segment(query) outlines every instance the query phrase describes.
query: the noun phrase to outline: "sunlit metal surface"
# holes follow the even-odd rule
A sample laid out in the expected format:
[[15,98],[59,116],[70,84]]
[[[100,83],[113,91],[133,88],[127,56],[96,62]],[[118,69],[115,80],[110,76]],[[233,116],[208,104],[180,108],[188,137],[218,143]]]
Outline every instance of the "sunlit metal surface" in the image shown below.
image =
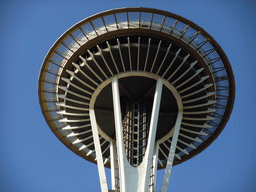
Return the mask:
[[[45,118],[53,133],[72,151],[86,160],[97,163],[96,153],[100,153],[95,145],[95,139],[99,138],[98,149],[101,149],[102,160],[105,167],[110,167],[112,149],[116,139],[115,130],[113,100],[111,84],[113,78],[117,78],[119,83],[125,148],[128,161],[133,166],[139,166],[143,159],[147,146],[149,127],[145,122],[150,120],[151,109],[147,105],[152,105],[156,85],[159,78],[163,83],[162,96],[156,133],[157,159],[155,163],[158,169],[165,168],[167,163],[173,137],[178,141],[174,151],[173,165],[181,163],[200,153],[216,139],[227,123],[233,107],[235,91],[234,77],[228,60],[224,52],[214,39],[200,27],[188,20],[174,14],[160,10],[145,8],[123,8],[103,12],[87,18],[70,28],[57,40],[48,53],[44,61],[40,72],[38,88],[40,105]],[[178,118],[182,119],[177,133],[174,128]],[[133,107],[136,105],[140,106],[138,110]],[[144,141],[140,144],[140,137]]]

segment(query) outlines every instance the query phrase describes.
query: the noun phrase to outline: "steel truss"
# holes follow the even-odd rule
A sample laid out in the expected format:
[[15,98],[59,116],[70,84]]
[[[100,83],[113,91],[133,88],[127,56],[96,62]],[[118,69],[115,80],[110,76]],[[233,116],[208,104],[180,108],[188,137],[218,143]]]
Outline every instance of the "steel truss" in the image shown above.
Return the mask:
[[[53,133],[70,149],[79,156],[98,165],[99,175],[102,191],[109,191],[104,168],[111,168],[111,190],[124,192],[135,191],[155,191],[157,170],[166,168],[161,191],[167,191],[172,166],[183,162],[198,154],[211,144],[218,136],[225,126],[230,116],[234,104],[235,90],[234,78],[230,64],[224,52],[215,40],[204,30],[192,22],[177,15],[164,11],[146,8],[123,8],[103,12],[87,18],[66,31],[56,42],[49,51],[45,59],[40,72],[38,90],[40,105],[44,116]],[[143,82],[148,90],[141,91],[143,87],[137,86],[139,93],[152,97],[152,104],[146,106],[133,95],[137,90],[128,86],[131,81],[136,86],[136,82],[127,80],[131,77]],[[123,95],[128,100],[127,109],[123,110]],[[170,110],[165,110],[164,105],[169,106]],[[166,128],[161,121],[168,122]]]

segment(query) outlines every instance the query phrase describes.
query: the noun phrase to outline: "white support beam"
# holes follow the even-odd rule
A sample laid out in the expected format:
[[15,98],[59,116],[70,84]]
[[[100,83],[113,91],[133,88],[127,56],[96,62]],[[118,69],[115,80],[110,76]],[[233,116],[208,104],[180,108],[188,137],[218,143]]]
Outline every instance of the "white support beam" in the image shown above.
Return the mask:
[[140,57],[140,37],[138,37],[138,48],[137,61],[137,71],[139,71],[140,62],[139,57],[140,59],[139,55]]
[[71,99],[68,97],[67,97],[63,94],[59,94],[57,95],[58,97],[59,98],[70,101],[76,103],[83,105],[85,105],[89,106],[89,103],[80,101],[78,101],[75,99]]
[[120,181],[120,189],[122,192],[126,192],[126,183],[125,164],[125,159],[127,162],[126,156],[125,158],[125,153],[123,141],[123,130],[121,112],[120,98],[119,89],[118,80],[115,76],[112,80],[112,90],[113,98],[114,112],[115,126],[116,134],[117,150],[118,158]]
[[76,64],[77,63],[72,62],[72,64],[79,72],[93,83],[98,86],[99,84],[95,81],[81,69],[80,65]]
[[85,58],[81,56],[78,57],[84,62],[80,65],[82,66],[86,66],[94,75],[94,76],[98,78],[98,81],[99,79],[102,83],[103,81],[104,80],[100,77],[99,76],[91,67],[87,62]]
[[177,144],[179,133],[181,123],[182,119],[182,111],[179,111],[178,114],[176,122],[174,129],[174,133],[172,139],[171,145],[169,153],[167,160],[167,162],[164,177],[161,189],[161,192],[167,192],[168,187],[170,178],[171,171],[175,154],[175,152]]
[[89,130],[85,131],[76,133],[72,132],[65,137],[72,137],[85,134],[91,132],[91,130]]
[[146,69],[148,61],[149,52],[150,48],[151,38],[149,38],[148,43],[147,52],[144,66],[144,71],[146,71]]
[[118,74],[119,72],[119,70],[115,61],[113,54],[111,50],[111,47],[108,41],[106,41],[107,47],[108,45],[108,50],[110,54],[115,67],[117,71]]
[[[191,63],[189,68],[184,72],[180,75],[179,76],[179,77],[172,82],[173,85],[178,81],[186,74],[191,70],[198,61],[193,61],[195,62]],[[170,80],[170,76],[167,80],[169,81]]]
[[110,155],[111,171],[111,180],[112,190],[117,190],[118,182],[117,183],[118,171],[118,166],[116,162],[117,158],[116,160],[117,156],[116,158],[117,153],[116,149],[116,145],[114,141],[111,141],[110,144]]
[[107,80],[108,77],[104,71],[100,66],[100,65],[95,58],[93,53],[88,49],[87,51],[91,57],[95,64],[101,72],[105,77]]
[[163,84],[162,79],[158,79],[157,82],[154,98],[152,111],[151,115],[150,128],[148,139],[148,143],[144,158],[141,164],[137,167],[132,167],[128,161],[125,153],[123,139],[123,133],[121,113],[120,99],[119,92],[118,80],[115,76],[112,80],[112,87],[114,110],[114,116],[115,120],[117,149],[119,169],[120,181],[120,191],[125,192],[132,192],[136,191],[143,192],[148,192],[149,188],[149,182],[150,174],[154,152],[155,144],[155,139],[158,120],[162,90]]
[[88,111],[89,109],[82,107],[77,107],[65,104],[64,102],[59,102],[55,104],[60,107],[64,107],[74,109],[85,111]]
[[198,90],[183,96],[180,98],[184,99],[191,96],[196,94],[207,89],[212,86],[213,86],[212,82],[211,84],[205,84],[203,88],[199,89]]
[[86,124],[84,125],[71,127],[70,125],[69,125],[66,126],[60,129],[64,130],[70,130],[83,128],[91,126],[91,124]]
[[165,61],[165,60],[169,53],[170,49],[172,45],[171,43],[168,47],[165,55],[164,58],[163,58],[159,68],[156,74],[158,75],[158,74],[162,67]]
[[194,146],[191,142],[190,144],[183,141],[179,139],[178,138],[178,142],[179,142],[193,149],[196,149],[195,144]]
[[59,119],[59,122],[66,122],[64,123],[70,122],[68,123],[72,122],[74,123],[77,122],[85,122],[90,121],[89,117],[88,119],[72,119],[70,120],[66,118],[62,118],[64,119]]
[[90,109],[90,117],[92,126],[92,130],[94,143],[96,153],[97,163],[98,168],[99,176],[101,187],[102,192],[108,192],[108,187],[107,182],[104,165],[102,154],[101,146],[99,136],[98,130],[95,113],[94,109]]
[[156,60],[161,46],[161,42],[162,42],[160,39],[158,46],[157,51],[155,55],[155,57],[151,68],[150,73],[152,73]]
[[178,66],[180,67],[176,67],[178,68],[169,76],[168,80],[172,78],[176,73],[178,70],[179,72],[179,70],[183,65],[189,57],[191,55],[189,54],[184,57],[182,63]]
[[[171,67],[178,56],[181,50],[181,47],[175,54],[175,55],[168,67],[165,71],[163,75],[161,76],[164,77]],[[168,78],[168,80],[169,80],[169,79]]]
[[118,48],[121,61],[124,72],[126,71],[123,59],[122,55],[121,46],[119,39],[117,39]]
[[92,95],[92,93],[86,90],[85,90],[79,86],[78,86],[70,81],[70,79],[65,78],[61,78],[63,81],[70,85],[74,87],[80,91],[81,91],[87,94]]
[[207,98],[211,96],[216,94],[216,92],[207,92],[207,94],[201,97],[197,97],[197,98],[185,101],[183,101],[183,104],[185,104],[197,101],[201,100],[205,98]]
[[155,146],[153,158],[153,164],[152,162],[153,170],[153,180],[152,185],[153,183],[152,189],[151,187],[150,192],[155,192],[156,188],[156,180],[157,174],[158,160],[159,148],[159,144],[157,143],[156,142]]
[[188,106],[184,107],[184,109],[198,108],[201,107],[211,105],[216,103],[218,101],[214,100],[209,100],[205,103],[204,103],[196,105]]
[[[114,75],[112,71],[109,66],[109,65],[105,59],[105,58],[100,47],[97,45],[97,48],[100,54],[103,61],[104,61],[105,65],[108,69],[112,76]],[[103,18],[102,17],[102,19],[103,19]]]
[[143,187],[144,185],[145,192],[148,192],[149,184],[150,172],[152,163],[152,159],[155,146],[155,139],[158,121],[159,115],[160,105],[162,93],[162,89],[163,85],[162,79],[158,79],[157,81],[156,88],[154,96],[153,106],[151,115],[150,126],[149,130],[148,143],[143,163],[146,169],[144,175],[145,173],[145,178],[142,184]]
[[128,51],[129,57],[130,71],[134,70],[132,68],[132,63],[131,54],[131,50],[130,39],[131,38],[127,37],[128,45]]
[[74,92],[68,89],[66,88],[68,87],[62,86],[58,86],[58,88],[62,89],[64,91],[76,96],[82,98],[83,99],[90,100],[90,98],[80,94]]
[[[199,74],[205,69],[203,68],[201,68],[197,70],[195,74],[188,78],[180,84],[177,86],[176,85],[176,89],[178,89],[182,86],[189,82],[195,77]],[[178,92],[181,93],[183,92]]]
[[205,111],[189,111],[182,113],[187,115],[188,114],[205,114],[212,113],[216,111],[216,109],[210,108],[209,108]]
[[86,145],[82,145],[79,149],[80,151],[84,149],[89,147],[90,146],[94,144],[93,140],[92,142]]

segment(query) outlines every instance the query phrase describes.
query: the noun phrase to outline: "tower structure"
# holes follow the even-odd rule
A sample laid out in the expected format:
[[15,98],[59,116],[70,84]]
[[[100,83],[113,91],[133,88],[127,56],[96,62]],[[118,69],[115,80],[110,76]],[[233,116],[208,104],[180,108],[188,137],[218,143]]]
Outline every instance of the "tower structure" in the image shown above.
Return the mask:
[[[88,161],[97,164],[102,191],[141,192],[155,191],[157,170],[165,169],[161,192],[167,191],[172,166],[179,164],[197,155],[212,143],[218,136],[225,126],[230,116],[234,103],[235,87],[233,73],[229,62],[224,52],[215,40],[204,30],[189,20],[168,12],[149,8],[121,8],[107,11],[91,16],[76,24],[65,32],[50,49],[41,68],[38,87],[39,100],[44,117],[52,131],[64,145],[75,153]],[[105,168],[111,168],[111,186],[107,184]]]

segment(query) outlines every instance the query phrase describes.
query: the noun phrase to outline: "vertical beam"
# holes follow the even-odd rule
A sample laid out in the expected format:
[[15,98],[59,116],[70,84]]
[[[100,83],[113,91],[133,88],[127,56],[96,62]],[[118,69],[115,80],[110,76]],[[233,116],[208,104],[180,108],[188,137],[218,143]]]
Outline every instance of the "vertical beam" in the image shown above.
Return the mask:
[[112,190],[118,191],[117,190],[118,182],[117,184],[118,171],[116,161],[116,153],[117,155],[116,149],[116,145],[114,141],[111,141],[110,144],[110,153],[111,159],[110,157],[111,163],[111,180]]
[[138,37],[138,47],[137,60],[137,71],[139,71],[139,69],[140,63],[139,65],[140,61],[139,59],[140,57],[140,37]]
[[125,192],[126,192],[125,172],[125,152],[123,142],[123,131],[121,113],[121,109],[120,100],[119,89],[118,80],[115,76],[112,80],[112,89],[114,110],[114,114],[116,133],[116,138],[118,155],[118,159],[120,178],[120,191]]
[[96,154],[98,170],[99,174],[100,181],[101,187],[102,192],[108,192],[108,189],[106,176],[105,172],[104,165],[101,148],[99,137],[98,129],[96,121],[95,113],[94,109],[90,109],[90,116],[92,127],[93,137]]
[[132,192],[136,191],[143,192],[148,192],[149,188],[149,181],[152,162],[155,146],[155,139],[158,120],[161,99],[162,91],[163,84],[162,79],[158,79],[157,82],[154,98],[153,106],[151,115],[150,126],[147,149],[143,160],[141,164],[137,167],[132,167],[127,160],[124,148],[123,137],[123,133],[121,113],[120,98],[119,91],[118,80],[115,76],[112,80],[113,103],[114,107],[114,113],[116,132],[117,151],[118,157],[118,161],[120,181],[120,192]]
[[145,189],[145,192],[148,192],[149,184],[150,173],[152,162],[153,153],[155,146],[155,140],[156,132],[158,121],[160,105],[161,100],[162,90],[163,84],[162,79],[158,79],[157,82],[154,98],[152,111],[151,116],[150,124],[150,128],[149,132],[147,149],[145,155],[143,164],[144,163],[145,163],[144,166],[146,166],[145,169],[145,176],[143,185]]
[[153,168],[153,183],[152,183],[153,185],[150,192],[155,192],[156,188],[156,183],[157,171],[158,161],[159,145],[160,144],[156,143],[155,146],[153,158],[153,164],[152,162]]
[[150,48],[151,38],[149,38],[148,43],[148,45],[146,57],[144,67],[144,71],[146,71],[147,64],[148,60],[149,52]]
[[167,162],[164,177],[161,189],[161,192],[167,192],[168,187],[170,178],[171,171],[173,162],[178,139],[180,127],[182,119],[182,111],[179,111],[178,114],[174,130],[174,133],[172,139],[171,146],[167,160]]

